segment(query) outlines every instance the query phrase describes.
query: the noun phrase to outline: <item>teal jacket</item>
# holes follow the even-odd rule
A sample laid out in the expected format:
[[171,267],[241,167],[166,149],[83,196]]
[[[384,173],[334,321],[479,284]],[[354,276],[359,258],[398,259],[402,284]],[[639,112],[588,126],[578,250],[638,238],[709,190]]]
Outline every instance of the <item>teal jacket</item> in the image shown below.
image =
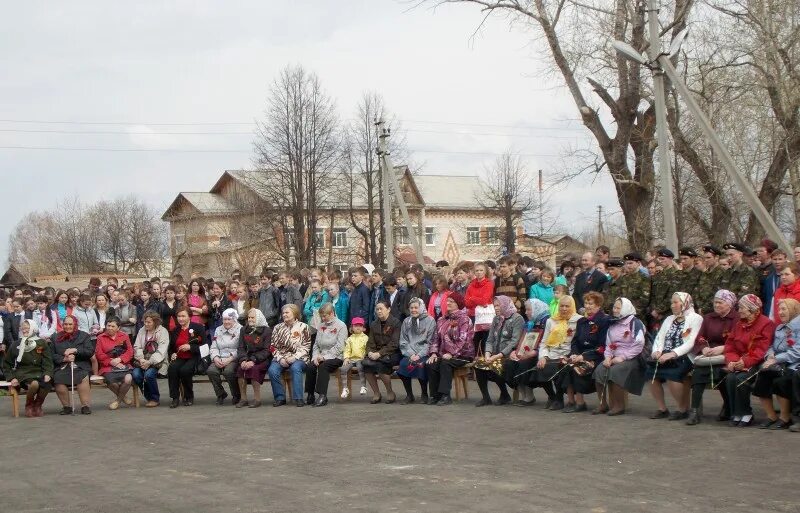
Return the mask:
[[325,303],[330,302],[329,296],[327,291],[324,290],[317,294],[311,294],[306,301],[303,310],[304,318],[306,323],[310,322],[315,312]]
[[334,305],[334,309],[336,317],[343,322],[349,325],[350,320],[349,317],[349,296],[347,292],[342,289],[339,293],[338,299]]

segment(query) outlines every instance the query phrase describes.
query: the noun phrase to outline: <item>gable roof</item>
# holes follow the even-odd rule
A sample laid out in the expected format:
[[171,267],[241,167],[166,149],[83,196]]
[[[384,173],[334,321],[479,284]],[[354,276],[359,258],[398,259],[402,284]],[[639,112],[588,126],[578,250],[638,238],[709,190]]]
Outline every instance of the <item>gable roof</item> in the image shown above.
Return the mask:
[[476,201],[481,191],[481,182],[477,176],[464,175],[460,176],[438,175],[414,175],[413,179],[428,208],[480,208]]
[[174,217],[183,205],[188,205],[199,215],[216,215],[237,213],[237,207],[229,202],[221,195],[208,192],[181,192],[176,197],[162,216],[162,220],[167,221]]

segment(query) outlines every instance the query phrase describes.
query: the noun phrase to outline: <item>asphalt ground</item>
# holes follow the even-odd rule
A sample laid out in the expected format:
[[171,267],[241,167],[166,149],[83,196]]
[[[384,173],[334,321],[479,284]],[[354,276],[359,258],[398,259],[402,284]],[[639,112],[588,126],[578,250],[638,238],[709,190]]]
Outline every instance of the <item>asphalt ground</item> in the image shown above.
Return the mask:
[[[544,411],[542,390],[536,391],[540,402],[534,407],[493,406],[474,408],[478,394],[474,382],[470,382],[470,399],[448,406],[369,404],[369,395],[344,403],[334,400],[324,408],[271,407],[269,387],[265,386],[264,406],[254,410],[215,406],[210,384],[196,384],[196,401],[193,407],[106,410],[111,394],[107,390],[93,389],[93,415],[59,416],[55,393],[47,398],[44,418],[10,418],[10,399],[0,397],[0,427],[2,434],[0,493],[3,511],[14,512],[238,512],[382,511],[580,512],[800,512],[799,434],[730,427],[713,419],[721,403],[715,393],[707,392],[705,421],[695,428],[665,420],[648,420],[655,405],[648,395],[631,398],[628,415],[612,417]],[[159,381],[163,394],[167,382]],[[395,392],[403,388],[395,381]]]

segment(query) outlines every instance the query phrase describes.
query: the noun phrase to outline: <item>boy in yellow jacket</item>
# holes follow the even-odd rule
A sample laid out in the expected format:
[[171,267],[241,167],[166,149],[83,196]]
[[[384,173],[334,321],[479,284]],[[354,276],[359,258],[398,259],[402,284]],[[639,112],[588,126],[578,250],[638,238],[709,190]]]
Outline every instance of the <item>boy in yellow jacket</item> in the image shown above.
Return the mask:
[[[360,395],[365,395],[367,391],[365,374],[363,368],[362,361],[366,355],[366,348],[368,337],[365,333],[365,323],[363,318],[359,317],[354,317],[351,322],[352,335],[347,338],[343,354],[344,360],[343,364],[340,370],[343,381],[347,383],[346,379],[351,369],[355,366],[357,369],[361,383]],[[350,390],[345,386],[342,392],[341,396],[344,400],[350,396]]]

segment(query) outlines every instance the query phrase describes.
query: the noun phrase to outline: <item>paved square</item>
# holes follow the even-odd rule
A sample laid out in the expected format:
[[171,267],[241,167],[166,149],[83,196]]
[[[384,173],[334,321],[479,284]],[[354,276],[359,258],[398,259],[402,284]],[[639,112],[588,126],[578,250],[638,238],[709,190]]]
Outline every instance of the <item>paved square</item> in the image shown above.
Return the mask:
[[[45,403],[46,416],[40,419],[10,418],[10,400],[2,399],[3,471],[0,486],[4,512],[58,511],[105,512],[265,512],[354,511],[609,512],[735,511],[792,512],[800,511],[800,489],[797,485],[800,434],[733,428],[712,421],[720,405],[717,397],[708,392],[705,423],[693,428],[664,420],[648,420],[653,404],[649,397],[631,399],[632,414],[614,418],[544,411],[540,403],[533,407],[474,407],[477,390],[470,381],[471,400],[446,407],[415,405],[371,405],[362,396],[345,405],[334,400],[325,408],[288,407],[234,410],[233,406],[215,407],[210,384],[196,385],[196,404],[192,407],[107,411],[110,391],[93,389],[94,413],[90,416],[60,417],[54,394]],[[268,386],[263,399],[271,402]]]

